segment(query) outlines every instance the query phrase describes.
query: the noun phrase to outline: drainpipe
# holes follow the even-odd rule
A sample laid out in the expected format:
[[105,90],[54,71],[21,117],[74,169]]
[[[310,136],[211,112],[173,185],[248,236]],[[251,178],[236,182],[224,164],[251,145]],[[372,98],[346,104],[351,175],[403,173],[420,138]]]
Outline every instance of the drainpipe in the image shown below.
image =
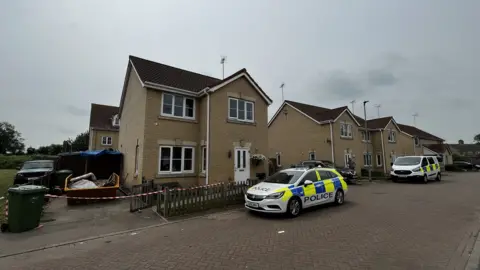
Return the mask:
[[387,173],[387,169],[386,169],[387,167],[385,155],[385,149],[384,144],[383,131],[384,130],[380,129],[381,139],[382,145],[381,143],[382,149],[383,162],[384,168],[384,172],[386,176]]
[[332,159],[332,163],[335,164],[334,147],[333,129],[333,123],[334,122],[330,121],[330,129],[331,145],[331,151]]
[[209,156],[210,150],[210,97],[209,90],[208,88],[204,90],[206,95],[207,95],[207,128],[206,135],[207,139],[206,148],[206,185],[210,184],[209,183],[209,174],[210,154]]

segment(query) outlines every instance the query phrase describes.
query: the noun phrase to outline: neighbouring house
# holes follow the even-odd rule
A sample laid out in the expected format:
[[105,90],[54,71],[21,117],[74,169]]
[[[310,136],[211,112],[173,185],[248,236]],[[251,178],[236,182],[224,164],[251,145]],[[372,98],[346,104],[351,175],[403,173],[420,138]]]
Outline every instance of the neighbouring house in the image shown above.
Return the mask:
[[[372,146],[371,150],[373,160],[372,169],[374,171],[383,172],[385,175],[389,173],[392,164],[398,156],[415,155],[413,136],[404,132],[399,126],[392,116],[385,117],[377,118],[367,120],[367,133],[366,137]],[[356,117],[357,121],[361,124],[362,128],[360,128],[362,134],[362,138],[365,137],[365,120],[357,116]]]
[[445,144],[443,139],[436,136],[413,126],[402,124],[397,124],[405,133],[409,134],[414,138],[415,152],[416,155],[435,155],[439,157],[442,164],[445,165],[453,163],[452,150],[448,144]]
[[269,156],[276,159],[277,166],[281,168],[287,168],[291,165],[296,164],[303,160],[329,160],[333,162],[338,166],[347,166],[349,158],[354,158],[356,165],[356,169],[359,173],[361,169],[365,164],[364,157],[365,148],[359,132],[359,124],[350,111],[347,106],[332,109],[286,100],[279,108],[268,124]]
[[243,181],[260,173],[268,174],[268,159],[264,160],[268,151],[267,110],[272,101],[244,68],[222,80],[140,58],[131,55],[128,62],[119,110],[120,121],[119,148],[124,154],[124,176],[126,186],[141,183],[143,178],[152,179],[157,183],[177,182],[183,187],[232,181]]
[[91,106],[90,118],[89,133],[89,150],[116,149],[118,149],[119,125],[119,118],[118,114],[119,110],[119,107],[98,104],[92,103]]
[[480,144],[466,144],[462,141],[460,140],[458,144],[450,144],[451,149],[453,153],[459,156],[471,158],[475,158],[480,157]]

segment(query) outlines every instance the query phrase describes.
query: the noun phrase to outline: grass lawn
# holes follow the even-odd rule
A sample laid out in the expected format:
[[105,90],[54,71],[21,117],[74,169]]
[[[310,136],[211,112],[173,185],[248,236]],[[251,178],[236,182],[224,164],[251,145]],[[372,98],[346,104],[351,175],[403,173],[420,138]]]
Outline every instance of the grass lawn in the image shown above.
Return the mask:
[[[0,170],[0,198],[2,197],[6,197],[6,193],[8,188],[13,184],[13,179],[15,175],[16,171],[17,170]],[[4,205],[5,199],[1,200],[0,201],[0,220],[3,220],[4,210]]]

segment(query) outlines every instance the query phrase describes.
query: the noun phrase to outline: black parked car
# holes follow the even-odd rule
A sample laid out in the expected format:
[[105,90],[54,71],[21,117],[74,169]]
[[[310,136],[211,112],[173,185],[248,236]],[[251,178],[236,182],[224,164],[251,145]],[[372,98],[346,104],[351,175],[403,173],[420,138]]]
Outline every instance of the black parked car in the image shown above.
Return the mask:
[[345,168],[340,166],[338,166],[327,160],[305,160],[307,161],[303,161],[298,165],[296,166],[303,167],[307,167],[311,168],[314,167],[335,168],[344,178],[347,183],[353,183],[356,181],[357,175],[355,171],[349,168]]
[[42,185],[48,187],[55,182],[55,160],[34,160],[32,161],[26,161],[16,174],[14,180],[14,185],[20,185],[29,183],[33,184]]
[[480,170],[480,165],[471,163],[470,162],[462,161],[454,161],[453,164],[456,167],[463,170],[472,171],[476,171]]

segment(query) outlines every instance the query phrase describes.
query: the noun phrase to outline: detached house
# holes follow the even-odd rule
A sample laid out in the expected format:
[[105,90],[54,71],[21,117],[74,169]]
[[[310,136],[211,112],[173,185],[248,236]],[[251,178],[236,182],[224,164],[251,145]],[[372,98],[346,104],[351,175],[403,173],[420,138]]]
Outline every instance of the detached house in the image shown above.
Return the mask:
[[452,164],[453,162],[452,151],[448,144],[445,144],[443,139],[436,136],[427,132],[410,125],[399,124],[399,126],[405,133],[409,134],[414,138],[415,152],[416,155],[435,155],[441,157],[441,162],[443,165]]
[[140,183],[142,179],[155,179],[157,183],[177,182],[184,187],[230,181],[243,181],[260,173],[268,173],[268,161],[251,162],[252,157],[262,159],[268,152],[267,110],[272,101],[244,68],[222,80],[143,59],[130,55],[119,110],[120,121],[119,148],[124,154],[124,178],[127,186]]
[[286,100],[280,107],[268,124],[269,144],[269,155],[276,158],[277,166],[286,167],[304,160],[330,160],[338,166],[347,166],[349,158],[353,158],[356,163],[356,169],[359,174],[361,169],[370,167],[375,171],[382,173],[387,173],[391,167],[390,163],[399,155],[414,155],[413,137],[400,129],[392,117],[373,119],[367,120],[367,131],[364,127],[365,123],[363,119],[352,114],[347,106],[331,109]]
[[285,168],[293,164],[297,164],[303,160],[329,160],[340,166],[347,166],[349,158],[355,157],[358,172],[366,164],[364,158],[365,149],[359,131],[359,123],[350,111],[347,106],[332,109],[324,108],[307,104],[286,100],[280,107],[270,121],[268,125],[269,155],[276,158],[277,166]]
[[389,173],[392,164],[398,156],[415,155],[414,142],[413,136],[403,131],[392,116],[371,119],[367,120],[367,131],[365,134],[365,121],[356,115],[356,118],[362,127],[361,129],[362,138],[366,136],[367,140],[371,145],[370,151],[373,155],[372,170],[375,171],[382,172],[385,174]]
[[119,107],[97,104],[92,103],[91,106],[90,120],[89,131],[89,150],[99,150],[112,148],[113,149],[118,149],[119,120],[118,111],[119,113]]

